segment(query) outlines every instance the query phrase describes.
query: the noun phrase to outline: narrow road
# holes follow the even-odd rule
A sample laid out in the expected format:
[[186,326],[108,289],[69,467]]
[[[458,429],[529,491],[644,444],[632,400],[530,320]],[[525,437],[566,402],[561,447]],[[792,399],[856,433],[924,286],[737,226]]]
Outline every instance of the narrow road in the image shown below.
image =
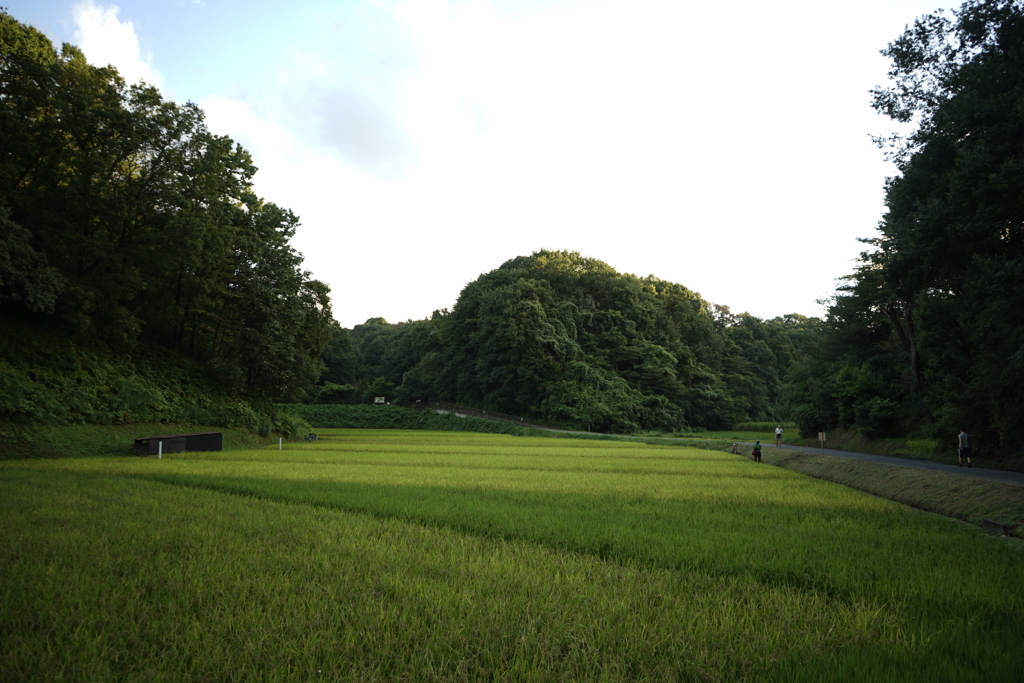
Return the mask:
[[[1020,486],[1024,486],[1024,473],[989,469],[975,465],[969,469],[965,463],[963,467],[924,460],[860,453],[828,448],[823,450],[824,455],[876,462],[890,465],[932,470],[987,479]],[[790,450],[815,454],[822,454],[822,448],[791,445],[783,444],[780,448],[786,450]],[[776,445],[762,443],[763,452],[768,453],[775,449]],[[752,447],[753,443],[739,443],[743,446]]]

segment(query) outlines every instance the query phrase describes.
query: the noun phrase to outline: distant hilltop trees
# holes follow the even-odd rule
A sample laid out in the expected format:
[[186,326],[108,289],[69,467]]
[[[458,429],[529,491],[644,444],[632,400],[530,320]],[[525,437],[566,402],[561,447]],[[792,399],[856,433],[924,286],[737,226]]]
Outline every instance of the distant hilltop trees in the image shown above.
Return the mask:
[[429,319],[392,325],[377,317],[349,331],[336,327],[324,358],[329,367],[324,379],[332,383],[321,400],[337,400],[340,387],[373,386],[372,392],[349,391],[354,400],[386,393],[396,401],[434,400],[452,402],[517,415],[544,423],[599,431],[678,430],[690,427],[722,428],[744,419],[771,419],[778,410],[780,383],[813,321],[796,314],[766,322],[746,314],[733,316],[726,307],[714,307],[685,287],[654,278],[619,273],[601,261],[565,251],[542,251],[513,259],[466,286],[451,311],[438,311]]

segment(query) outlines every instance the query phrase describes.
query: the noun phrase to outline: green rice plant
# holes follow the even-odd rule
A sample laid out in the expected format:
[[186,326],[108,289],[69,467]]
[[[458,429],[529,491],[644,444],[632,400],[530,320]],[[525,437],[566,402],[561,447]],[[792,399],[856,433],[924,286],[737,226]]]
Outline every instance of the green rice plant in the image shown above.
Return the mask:
[[588,441],[420,431],[320,430],[320,441],[218,453],[183,453],[154,458],[0,461],[0,569],[9,580],[0,608],[0,655],[18,680],[105,678],[202,680],[230,670],[234,677],[267,680],[476,680],[977,680],[1017,680],[1024,669],[1024,595],[1021,551],[977,530],[861,493],[722,452],[624,441]]

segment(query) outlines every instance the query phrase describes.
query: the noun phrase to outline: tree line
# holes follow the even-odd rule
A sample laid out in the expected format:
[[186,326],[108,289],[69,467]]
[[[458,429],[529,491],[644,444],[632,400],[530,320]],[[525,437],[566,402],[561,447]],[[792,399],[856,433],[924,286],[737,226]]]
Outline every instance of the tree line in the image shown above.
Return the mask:
[[392,324],[378,317],[348,330],[335,325],[323,359],[328,368],[314,400],[321,402],[361,402],[383,394],[398,402],[447,401],[512,414],[550,424],[601,431],[680,430],[691,428],[726,428],[739,421],[773,419],[779,416],[781,383],[814,322],[796,314],[766,321],[747,314],[733,315],[726,306],[713,306],[685,287],[659,279],[618,273],[604,262],[567,251],[543,251],[513,259],[466,286],[451,311],[437,311],[428,319]]
[[4,316],[16,316],[127,353],[142,343],[170,349],[204,361],[218,381],[234,394],[255,399],[296,399],[318,378],[323,368],[319,359],[332,319],[328,288],[301,269],[302,257],[289,245],[299,220],[291,211],[256,197],[250,184],[256,170],[248,153],[229,138],[210,133],[199,106],[165,101],[156,88],[141,83],[129,86],[113,67],[92,67],[78,48],[65,43],[58,52],[45,35],[0,10],[0,310]]
[[919,18],[882,53],[891,59],[890,85],[873,90],[873,108],[897,121],[911,124],[911,134],[879,139],[897,165],[898,174],[887,181],[885,199],[887,210],[858,265],[838,289],[813,345],[795,366],[786,389],[795,415],[804,430],[848,425],[875,437],[914,434],[936,436],[951,442],[959,428],[968,429],[989,452],[1019,452],[1024,441],[1024,167],[1024,4],[1017,0],[972,0],[951,13],[939,12]]
[[947,437],[964,427],[989,451],[1018,452],[1024,435],[1024,225],[1024,3],[1020,0],[970,0],[955,11],[921,16],[882,52],[891,60],[889,85],[872,91],[874,109],[914,129],[909,135],[880,138],[898,170],[886,183],[886,212],[854,271],[843,278],[822,320],[793,314],[767,321],[707,302],[680,284],[617,272],[601,261],[566,251],[542,251],[512,259],[466,286],[453,306],[422,320],[391,323],[377,317],[347,330],[332,319],[327,287],[301,269],[301,256],[288,244],[299,222],[292,212],[256,197],[250,187],[255,168],[246,151],[226,137],[210,134],[198,106],[164,101],[153,87],[126,84],[112,67],[91,67],[73,45],[56,51],[44,35],[0,12],[0,313],[33,319],[128,352],[138,344],[157,345],[199,358],[236,395],[328,403],[369,401],[382,394],[392,401],[449,401],[597,432],[729,427],[738,421],[795,419],[805,435],[846,427],[871,436]]

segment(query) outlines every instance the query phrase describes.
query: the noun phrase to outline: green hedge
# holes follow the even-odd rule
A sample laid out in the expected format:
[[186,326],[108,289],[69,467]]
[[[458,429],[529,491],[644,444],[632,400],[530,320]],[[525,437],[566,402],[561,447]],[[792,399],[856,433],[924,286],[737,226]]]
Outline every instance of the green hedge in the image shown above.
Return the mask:
[[295,404],[278,404],[277,408],[304,420],[315,427],[326,428],[399,429],[448,431],[462,431],[513,434],[533,433],[533,430],[512,423],[487,420],[470,416],[459,417],[451,413],[441,414],[429,409],[416,409],[390,405]]

